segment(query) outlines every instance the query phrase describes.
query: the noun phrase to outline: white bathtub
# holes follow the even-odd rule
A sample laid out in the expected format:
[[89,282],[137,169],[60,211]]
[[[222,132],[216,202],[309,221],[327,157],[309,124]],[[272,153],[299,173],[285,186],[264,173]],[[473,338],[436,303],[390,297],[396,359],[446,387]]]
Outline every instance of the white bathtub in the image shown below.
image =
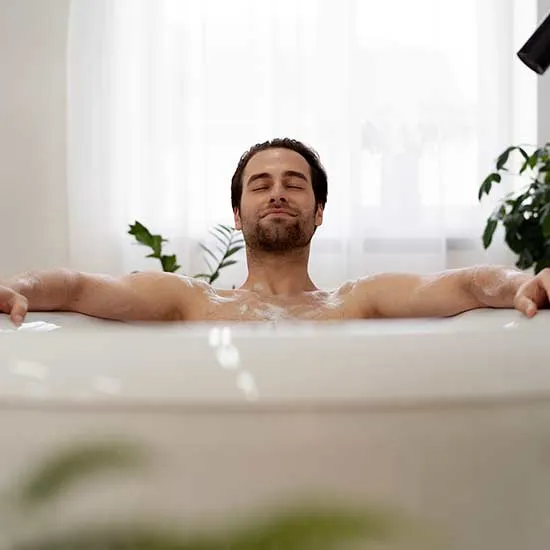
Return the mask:
[[[22,329],[14,331],[6,317],[0,318],[0,488],[8,489],[47,455],[66,444],[112,437],[139,441],[153,450],[153,461],[146,471],[95,481],[65,495],[60,504],[33,529],[54,529],[93,518],[99,520],[134,517],[171,518],[186,525],[209,526],[246,517],[259,509],[317,494],[344,503],[373,503],[394,509],[421,525],[438,540],[434,548],[465,550],[542,550],[550,547],[550,312],[544,311],[530,321],[514,311],[479,310],[446,320],[368,321],[343,324],[233,325],[127,325],[68,314],[31,313]],[[3,526],[0,514],[0,530],[9,539],[12,529]],[[413,548],[389,543],[382,548]]]

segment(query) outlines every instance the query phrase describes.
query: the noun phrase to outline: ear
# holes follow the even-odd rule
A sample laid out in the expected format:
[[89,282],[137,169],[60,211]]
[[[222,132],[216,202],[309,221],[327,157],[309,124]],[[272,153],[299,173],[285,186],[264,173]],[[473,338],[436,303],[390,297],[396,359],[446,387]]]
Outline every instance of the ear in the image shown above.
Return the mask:
[[315,225],[316,227],[322,225],[323,219],[324,209],[322,205],[321,204],[317,204],[317,206],[315,216]]
[[234,214],[234,225],[236,230],[242,230],[242,226],[239,209],[238,208],[234,208],[233,212]]

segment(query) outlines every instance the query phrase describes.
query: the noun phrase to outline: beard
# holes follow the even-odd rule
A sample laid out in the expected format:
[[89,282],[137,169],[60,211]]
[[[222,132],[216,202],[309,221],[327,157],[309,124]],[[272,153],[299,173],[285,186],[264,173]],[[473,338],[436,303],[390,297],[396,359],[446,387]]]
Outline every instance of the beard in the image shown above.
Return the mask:
[[280,219],[268,217],[259,219],[251,223],[243,223],[243,235],[246,245],[251,249],[267,252],[272,252],[281,253],[303,248],[309,245],[316,228],[313,216],[306,220],[298,216],[291,218],[284,218]]

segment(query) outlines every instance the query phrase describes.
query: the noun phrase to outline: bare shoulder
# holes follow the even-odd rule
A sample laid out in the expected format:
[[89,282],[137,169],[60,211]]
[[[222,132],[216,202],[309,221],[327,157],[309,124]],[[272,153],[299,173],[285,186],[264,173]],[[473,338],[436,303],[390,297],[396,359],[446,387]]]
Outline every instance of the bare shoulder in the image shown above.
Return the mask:
[[136,272],[125,277],[124,280],[133,288],[139,291],[147,293],[159,299],[165,299],[173,303],[180,303],[184,306],[192,304],[193,300],[198,299],[207,292],[211,291],[211,286],[207,283],[199,279],[188,276],[173,273],[161,272]]
[[199,299],[209,287],[207,283],[193,278],[172,273],[143,271],[117,277],[112,275],[89,274],[81,273],[79,277],[79,290],[76,294],[77,298],[72,305],[72,310],[102,317],[124,320],[185,320]]
[[198,279],[176,273],[144,271],[142,272],[135,272],[131,274],[123,276],[121,280],[133,286],[147,287],[158,290],[169,289],[176,289],[180,291],[186,290],[190,291],[194,291],[210,286]]
[[345,303],[347,308],[351,308],[357,311],[358,316],[366,318],[374,316],[374,313],[369,306],[370,302],[368,296],[372,289],[372,277],[362,277],[357,279],[346,281],[333,292]]
[[354,280],[344,283],[339,290],[349,302],[354,304],[359,311],[361,316],[366,318],[385,317],[386,313],[383,305],[387,303],[402,300],[414,293],[418,286],[426,282],[427,278],[413,274],[388,272],[364,276]]
[[100,286],[107,285],[114,286],[138,292],[144,292],[156,295],[175,292],[188,294],[198,291],[205,286],[210,286],[200,281],[190,277],[173,273],[150,271],[138,271],[130,274],[119,276],[85,273],[80,273],[81,283],[90,286]]

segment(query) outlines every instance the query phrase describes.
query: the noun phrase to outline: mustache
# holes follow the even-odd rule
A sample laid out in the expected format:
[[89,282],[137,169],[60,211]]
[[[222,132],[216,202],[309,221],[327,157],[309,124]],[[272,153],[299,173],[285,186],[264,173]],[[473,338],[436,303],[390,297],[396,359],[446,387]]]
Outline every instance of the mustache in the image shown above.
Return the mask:
[[261,216],[262,218],[272,213],[283,213],[296,217],[297,213],[292,210],[288,208],[278,207],[271,207],[263,212]]

